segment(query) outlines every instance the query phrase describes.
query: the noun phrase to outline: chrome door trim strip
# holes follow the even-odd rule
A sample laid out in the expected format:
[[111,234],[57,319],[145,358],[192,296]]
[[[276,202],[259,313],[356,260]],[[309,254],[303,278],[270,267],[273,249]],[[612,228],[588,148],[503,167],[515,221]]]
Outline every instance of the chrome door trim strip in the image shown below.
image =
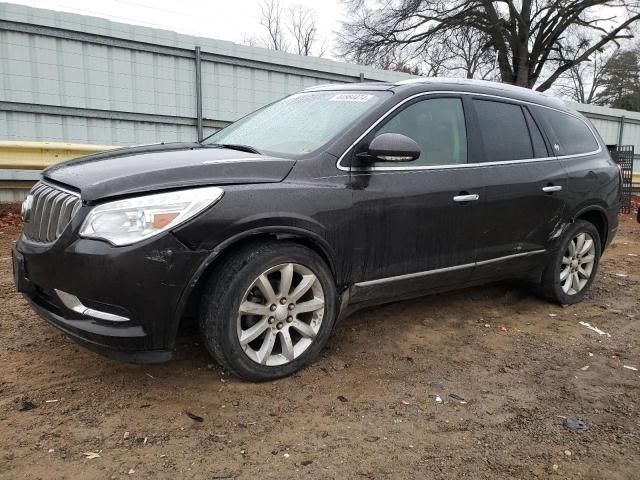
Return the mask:
[[476,266],[481,266],[498,262],[512,259],[522,257],[531,256],[544,253],[546,252],[546,249],[540,249],[538,250],[529,251],[495,258],[476,262]]
[[[413,170],[435,170],[455,168],[482,167],[485,166],[514,164],[544,161],[559,159],[578,158],[597,154],[602,152],[602,147],[591,125],[582,118],[572,113],[548,106],[536,103],[498,95],[459,91],[436,91],[422,92],[408,97],[392,107],[379,118],[345,150],[336,162],[336,167],[342,171],[362,172],[396,170],[412,171]],[[520,104],[533,105],[538,107],[550,109],[558,112],[578,119],[586,125],[596,141],[598,149],[587,153],[529,159],[514,160],[491,162],[471,163],[433,166],[397,167],[368,167],[353,168],[340,164],[345,156],[367,135],[379,124],[396,110],[406,103],[412,100],[423,96],[434,95],[443,95],[441,94],[462,95],[467,95],[494,98]]]
[[477,263],[468,263],[470,264],[465,264],[420,272],[389,277],[355,283],[354,286],[361,287],[367,287],[389,283],[397,281],[407,280],[431,275],[459,270],[468,268],[475,267]]
[[436,274],[450,272],[473,267],[486,265],[512,259],[539,254],[546,252],[546,249],[541,249],[539,250],[529,251],[495,258],[487,260],[437,269],[383,278],[355,283],[354,286],[359,287],[369,287],[393,282],[397,281],[408,280]]

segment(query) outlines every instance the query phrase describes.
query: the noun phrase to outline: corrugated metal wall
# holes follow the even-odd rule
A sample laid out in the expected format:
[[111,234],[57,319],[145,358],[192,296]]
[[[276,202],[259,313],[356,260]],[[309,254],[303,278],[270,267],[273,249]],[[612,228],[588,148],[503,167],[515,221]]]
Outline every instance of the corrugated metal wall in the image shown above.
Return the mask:
[[352,82],[361,80],[392,81],[409,78],[407,74],[374,70],[370,68],[311,57],[305,57],[144,27],[121,24],[98,18],[0,3],[0,140],[51,141],[121,145],[126,145],[164,141],[192,141],[196,139],[196,101],[197,95],[195,46],[201,47],[203,125],[206,134],[268,103],[309,86],[333,82]]
[[634,145],[635,149],[634,173],[640,173],[640,112],[632,112],[623,110],[604,107],[567,102],[572,107],[579,111],[589,118],[604,140],[609,145]]
[[110,145],[130,145],[152,143],[162,141],[195,141],[195,126],[166,123],[152,123],[141,121],[112,120],[82,117],[71,115],[52,115],[5,111],[0,111],[0,138],[22,141],[56,141],[74,143],[101,144]]
[[[311,57],[306,57],[145,27],[116,23],[104,19],[4,3],[0,3],[0,141],[37,141],[108,145],[131,145],[147,143],[196,140],[199,118],[205,135],[268,103],[286,95],[317,84],[368,81],[395,81],[406,79],[409,75]],[[640,159],[640,113],[573,103],[575,108],[589,117],[608,144],[633,144]],[[26,181],[36,179],[38,172],[22,171],[20,179]],[[15,173],[0,169],[0,180],[15,180]],[[201,94],[202,116],[198,117],[197,94]],[[198,64],[201,72],[199,85],[196,80]],[[635,171],[640,172],[640,160],[637,159]],[[0,201],[6,198],[0,191]]]

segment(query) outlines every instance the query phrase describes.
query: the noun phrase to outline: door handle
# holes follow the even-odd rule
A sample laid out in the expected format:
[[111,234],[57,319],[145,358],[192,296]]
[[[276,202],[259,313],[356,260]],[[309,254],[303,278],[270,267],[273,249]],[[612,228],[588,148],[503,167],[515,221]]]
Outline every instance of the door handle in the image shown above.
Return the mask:
[[462,195],[457,195],[453,197],[454,202],[465,202],[476,201],[480,198],[478,194],[460,194]]
[[542,188],[542,191],[546,193],[550,193],[557,192],[562,190],[562,186],[558,185],[550,185]]

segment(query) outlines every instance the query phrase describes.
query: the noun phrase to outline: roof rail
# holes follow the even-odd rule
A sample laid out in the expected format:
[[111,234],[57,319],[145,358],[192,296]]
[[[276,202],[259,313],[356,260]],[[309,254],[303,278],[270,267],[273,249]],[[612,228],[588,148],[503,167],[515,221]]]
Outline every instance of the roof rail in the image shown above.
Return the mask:
[[424,83],[447,83],[452,84],[475,85],[485,87],[490,87],[499,90],[519,92],[527,91],[531,93],[548,97],[552,97],[544,92],[539,92],[523,87],[487,80],[459,78],[453,77],[421,77],[417,78],[399,81],[393,84],[397,86]]

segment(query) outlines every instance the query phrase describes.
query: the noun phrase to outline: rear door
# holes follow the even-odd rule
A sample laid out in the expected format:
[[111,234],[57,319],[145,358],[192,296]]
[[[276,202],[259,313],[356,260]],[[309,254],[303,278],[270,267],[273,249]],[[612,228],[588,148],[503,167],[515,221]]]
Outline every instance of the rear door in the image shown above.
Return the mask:
[[493,277],[503,273],[507,275],[526,270],[538,263],[547,246],[560,230],[565,215],[567,186],[567,175],[560,162],[551,151],[551,147],[528,105],[490,97],[477,97],[473,99],[475,125],[481,135],[484,154],[480,173],[485,189],[484,201],[478,204],[478,213],[482,231],[477,244],[477,276]]

